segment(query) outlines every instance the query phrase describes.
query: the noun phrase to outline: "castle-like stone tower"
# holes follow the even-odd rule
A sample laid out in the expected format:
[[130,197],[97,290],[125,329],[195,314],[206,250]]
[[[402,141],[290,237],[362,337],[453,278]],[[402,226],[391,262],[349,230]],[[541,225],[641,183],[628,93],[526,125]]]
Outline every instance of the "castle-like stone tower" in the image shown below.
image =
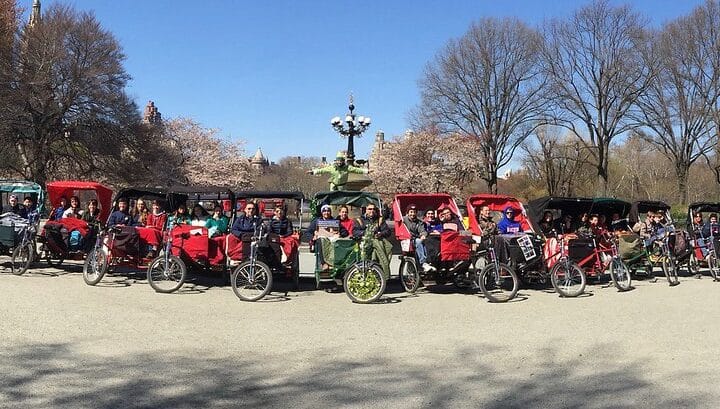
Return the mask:
[[158,110],[153,101],[149,101],[145,108],[143,119],[143,123],[156,124],[161,124],[162,120],[161,114]]

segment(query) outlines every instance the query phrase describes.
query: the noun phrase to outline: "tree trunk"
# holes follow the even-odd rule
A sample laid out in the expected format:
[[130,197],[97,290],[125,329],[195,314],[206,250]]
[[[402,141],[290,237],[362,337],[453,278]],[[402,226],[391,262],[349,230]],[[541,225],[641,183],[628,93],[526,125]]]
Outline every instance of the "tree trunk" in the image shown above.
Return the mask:
[[689,166],[685,166],[682,164],[678,164],[676,167],[677,185],[680,198],[682,204],[688,204],[688,178]]

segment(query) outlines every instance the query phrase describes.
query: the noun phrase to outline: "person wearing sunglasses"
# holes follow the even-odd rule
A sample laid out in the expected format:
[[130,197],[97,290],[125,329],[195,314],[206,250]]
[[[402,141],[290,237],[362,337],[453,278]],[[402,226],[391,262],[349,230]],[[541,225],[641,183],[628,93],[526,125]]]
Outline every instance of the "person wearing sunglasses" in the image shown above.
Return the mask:
[[231,233],[240,239],[245,234],[249,234],[251,235],[255,233],[256,229],[262,225],[262,220],[256,213],[256,205],[252,202],[247,202],[242,213],[236,218],[231,229]]
[[522,232],[522,227],[520,222],[515,220],[516,210],[510,206],[509,206],[504,209],[503,213],[503,217],[500,221],[497,226],[499,234],[518,234]]
[[369,238],[372,246],[372,253],[371,258],[376,261],[381,265],[386,281],[390,275],[390,261],[392,253],[392,245],[389,240],[389,238],[392,232],[380,215],[379,210],[375,204],[371,203],[366,206],[365,213],[360,217],[356,219],[353,228],[353,237],[358,239],[364,237]]

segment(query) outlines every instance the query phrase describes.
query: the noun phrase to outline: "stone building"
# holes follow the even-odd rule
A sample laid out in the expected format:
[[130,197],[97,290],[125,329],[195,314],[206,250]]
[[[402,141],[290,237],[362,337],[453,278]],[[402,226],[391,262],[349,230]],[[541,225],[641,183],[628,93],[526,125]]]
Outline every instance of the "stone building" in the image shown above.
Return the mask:
[[149,101],[145,108],[143,118],[143,123],[154,124],[158,124],[158,125],[162,123],[162,118],[161,114],[155,105],[153,101]]
[[250,165],[252,169],[260,172],[264,172],[269,166],[269,162],[267,158],[263,154],[260,148],[258,148],[254,156],[250,160]]

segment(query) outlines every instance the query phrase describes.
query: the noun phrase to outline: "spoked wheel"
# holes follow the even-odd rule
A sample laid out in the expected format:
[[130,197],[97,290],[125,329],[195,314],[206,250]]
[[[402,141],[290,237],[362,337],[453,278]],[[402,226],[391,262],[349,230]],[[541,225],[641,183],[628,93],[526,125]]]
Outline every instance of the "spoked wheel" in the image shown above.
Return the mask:
[[108,256],[103,248],[97,247],[98,248],[93,248],[87,256],[83,268],[83,278],[86,284],[93,286],[100,282],[107,271],[108,267]]
[[622,260],[618,258],[614,258],[611,263],[610,268],[610,275],[613,283],[618,290],[622,292],[627,291],[631,289],[631,274],[629,269]]
[[519,288],[519,281],[517,275],[514,270],[507,265],[502,263],[495,264],[491,263],[486,266],[479,275],[478,284],[480,289],[489,302],[498,303],[510,301],[516,296]]
[[693,251],[690,255],[687,262],[687,269],[689,274],[691,274],[695,275],[700,274],[700,267],[699,262],[696,257]]
[[662,264],[662,268],[665,275],[668,281],[670,286],[674,286],[679,284],[678,273],[678,269],[675,258],[671,255],[666,255],[668,256],[663,257]]
[[415,259],[411,257],[403,257],[400,264],[399,273],[401,283],[405,291],[409,293],[415,293],[419,287],[421,281],[417,263]]
[[233,272],[231,278],[231,285],[234,293],[240,300],[247,301],[256,301],[261,299],[270,292],[272,284],[272,275],[271,270],[268,265],[263,262],[259,261],[252,262],[247,260],[240,263]]
[[167,261],[163,255],[154,259],[148,267],[147,274],[147,278],[150,285],[156,292],[163,293],[171,293],[176,291],[181,288],[185,281],[187,272],[185,263],[181,259],[176,256],[168,256]]
[[720,264],[716,255],[714,252],[711,252],[707,260],[708,262],[708,267],[711,275],[715,281],[720,281]]
[[12,273],[16,275],[21,275],[25,273],[29,267],[34,257],[34,249],[32,243],[26,243],[26,244],[19,246],[15,248],[12,254],[12,258],[11,262],[12,266]]
[[372,303],[379,299],[384,293],[386,286],[386,281],[383,274],[383,271],[379,264],[371,262],[361,262],[355,264],[344,274],[343,283],[345,292],[352,302],[359,303]]
[[551,283],[558,294],[563,297],[576,297],[584,293],[584,289],[586,285],[587,279],[585,271],[574,262],[562,261],[558,261],[552,268],[550,272]]

